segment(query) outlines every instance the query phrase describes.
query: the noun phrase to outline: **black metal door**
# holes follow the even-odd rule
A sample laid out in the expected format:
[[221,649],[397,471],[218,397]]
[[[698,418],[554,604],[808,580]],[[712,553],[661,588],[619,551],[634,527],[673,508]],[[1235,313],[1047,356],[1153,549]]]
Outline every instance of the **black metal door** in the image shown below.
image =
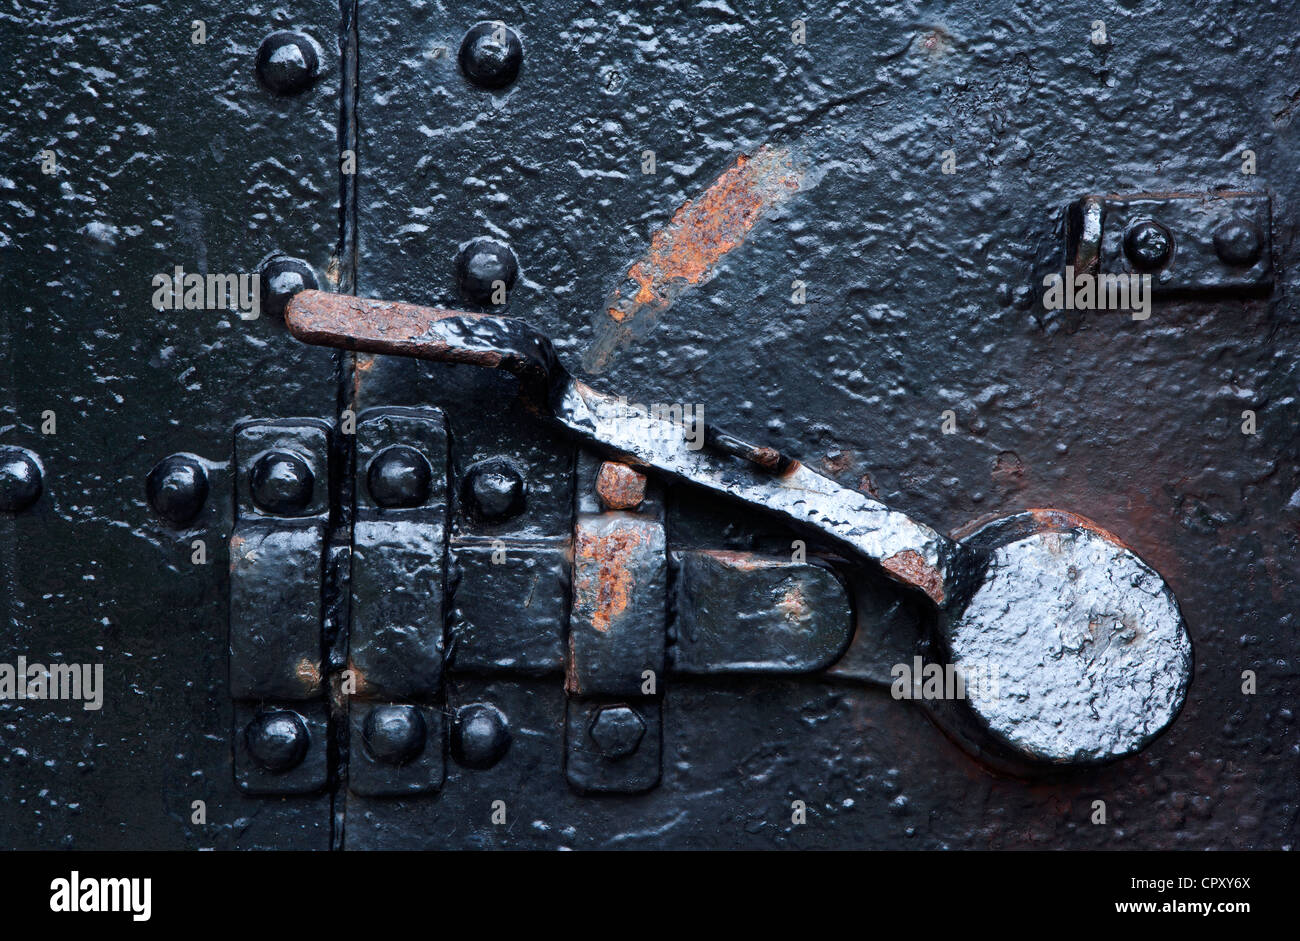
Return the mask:
[[[911,10],[824,4],[566,6],[360,3],[293,11],[25,12],[0,19],[15,65],[6,155],[4,429],[12,513],[2,516],[6,649],[41,662],[104,663],[104,708],[63,701],[0,701],[6,776],[0,840],[12,846],[443,848],[482,847],[1279,848],[1295,842],[1296,431],[1294,267],[1296,8],[971,4]],[[979,749],[945,704],[898,699],[893,678],[935,626],[926,600],[802,527],[631,467],[548,426],[513,377],[477,367],[311,348],[286,332],[283,299],[302,287],[523,319],[581,380],[715,423],[947,533],[1038,507],[1067,508],[1110,532],[1159,573],[1177,598],[1195,656],[1184,706],[1165,732],[1119,761],[1026,768]],[[156,309],[154,275],[259,273],[258,318],[225,309]],[[1151,274],[1149,309],[1054,309],[1046,290],[1068,263],[1082,272]]]

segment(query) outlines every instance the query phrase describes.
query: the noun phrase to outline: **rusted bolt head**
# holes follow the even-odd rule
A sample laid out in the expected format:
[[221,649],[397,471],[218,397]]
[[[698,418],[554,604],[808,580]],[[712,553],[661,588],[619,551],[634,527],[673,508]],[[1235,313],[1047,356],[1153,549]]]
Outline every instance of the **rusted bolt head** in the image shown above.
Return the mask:
[[466,33],[459,51],[458,60],[462,71],[469,81],[480,87],[493,90],[502,88],[512,83],[517,76],[522,62],[522,45],[516,32],[502,23],[482,22],[477,24]]
[[1144,271],[1152,271],[1163,267],[1171,259],[1173,248],[1173,239],[1167,228],[1152,220],[1147,219],[1138,221],[1129,226],[1125,233],[1124,240],[1125,253],[1135,268]]
[[645,494],[646,476],[623,463],[606,461],[602,465],[597,476],[596,487],[597,494],[606,509],[615,510],[627,510],[634,509],[642,503]]
[[209,484],[205,468],[194,458],[180,454],[174,454],[162,459],[150,472],[146,480],[146,493],[149,503],[156,514],[174,526],[183,526],[194,520],[209,494]]
[[493,705],[485,703],[475,703],[460,707],[457,711],[453,728],[452,750],[457,761],[464,766],[480,769],[488,768],[496,764],[506,752],[511,742],[511,736],[507,719],[503,713]]
[[518,515],[525,507],[525,490],[523,477],[515,467],[503,459],[493,458],[472,466],[467,473],[463,491],[463,499],[470,512],[479,519],[489,522],[500,522]]
[[256,58],[256,71],[259,79],[266,88],[278,95],[294,95],[306,90],[315,80],[319,73],[321,53],[315,41],[304,34],[288,31],[279,31],[268,35],[259,48]]
[[429,463],[421,452],[407,445],[395,445],[385,449],[371,459],[367,473],[367,485],[372,498],[380,507],[395,508],[418,506],[426,502],[430,494],[432,473]]
[[636,752],[645,734],[645,724],[638,712],[626,705],[602,706],[596,713],[589,728],[589,735],[603,756],[610,759],[624,758]]
[[34,504],[43,490],[42,472],[39,461],[29,450],[15,446],[2,446],[0,450],[0,511],[11,513],[22,512]]
[[261,309],[276,317],[283,317],[285,307],[292,296],[304,290],[315,290],[318,286],[317,278],[311,266],[301,259],[282,255],[274,255],[261,266],[260,273]]
[[427,727],[423,716],[417,707],[409,705],[385,705],[373,707],[363,723],[363,738],[369,752],[378,761],[392,765],[402,765],[417,757],[424,749],[427,732]]
[[518,261],[509,247],[494,239],[480,238],[471,242],[462,249],[456,258],[456,269],[459,286],[466,297],[477,303],[485,305],[495,303],[493,295],[502,284],[507,295],[514,285],[518,272]]
[[1258,227],[1251,221],[1239,217],[1222,225],[1215,233],[1213,238],[1216,252],[1221,260],[1226,264],[1237,267],[1249,267],[1259,259],[1262,246],[1262,236]]
[[301,512],[311,501],[314,484],[314,477],[307,463],[298,455],[285,451],[269,451],[257,460],[250,475],[250,484],[253,500],[260,509],[270,513],[289,515]]
[[309,735],[303,720],[296,713],[286,710],[260,712],[245,728],[245,741],[250,755],[257,764],[266,770],[276,773],[288,771],[300,764],[308,749]]

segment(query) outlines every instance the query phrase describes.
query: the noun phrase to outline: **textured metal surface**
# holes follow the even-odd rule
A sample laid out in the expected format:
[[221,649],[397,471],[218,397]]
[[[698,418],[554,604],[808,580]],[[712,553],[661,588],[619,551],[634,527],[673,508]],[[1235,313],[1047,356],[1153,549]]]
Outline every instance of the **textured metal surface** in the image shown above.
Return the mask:
[[852,611],[846,590],[832,572],[819,566],[745,553],[713,551],[680,551],[672,554],[677,574],[670,662],[676,671],[701,674],[813,672],[831,666],[843,653],[853,633]]
[[1103,761],[1138,751],[1172,722],[1182,705],[1190,675],[1193,654],[1175,598],[1157,574],[1112,538],[1084,525],[1012,526],[999,520],[968,538],[971,544],[988,538],[980,581],[963,608],[948,619],[944,635],[955,664],[977,674],[985,665],[996,671],[986,695],[976,696],[976,711],[993,733],[1024,753],[1057,762]]
[[[356,488],[349,589],[350,601],[349,662],[356,694],[375,699],[421,699],[437,694],[441,686],[444,644],[442,615],[445,584],[448,449],[444,416],[435,410],[398,410],[360,415],[357,428],[357,462],[367,477],[366,485]],[[390,449],[409,449],[409,470],[384,471],[385,459],[402,461],[405,456]]]
[[[549,388],[557,422],[640,465],[716,491],[824,534],[900,581],[923,591],[940,609],[958,666],[984,662],[1008,681],[1005,693],[973,699],[971,706],[992,735],[1029,758],[1057,762],[1099,761],[1134,753],[1167,727],[1181,708],[1191,669],[1191,645],[1175,600],[1161,578],[1118,540],[1089,521],[1060,511],[1038,510],[992,523],[972,536],[973,544],[950,542],[931,530],[794,462],[781,472],[765,474],[746,458],[730,462],[693,441],[687,427],[570,380],[558,363],[531,383]],[[574,693],[624,694],[635,690],[637,669],[658,669],[660,655],[649,656],[647,640],[663,633],[659,614],[661,538],[646,531],[644,519],[609,514],[580,518],[575,543],[575,604],[571,626],[569,688]],[[500,328],[485,329],[492,318],[478,317],[474,338],[449,338],[438,329],[424,329],[454,314],[401,305],[388,312],[378,302],[358,301],[349,311],[318,292],[304,292],[291,301],[285,315],[291,330],[307,342],[353,347],[356,331],[378,348],[427,359],[514,369],[510,350],[528,331],[523,324],[502,319]],[[980,543],[992,532],[1020,535],[1019,544],[990,548]],[[526,340],[530,348],[550,348],[548,340],[537,333]]]
[[[0,702],[0,842],[7,846],[434,847],[1242,848],[1295,845],[1300,780],[1295,773],[1297,440],[1296,290],[1297,4],[964,3],[922,8],[823,3],[531,5],[491,12],[451,0],[411,6],[362,1],[278,9],[205,6],[55,10],[23,3],[0,14],[0,42],[11,55],[0,227],[1,442],[37,456],[43,488],[25,511],[0,515],[0,612],[11,651],[105,664],[106,708],[88,721],[77,703]],[[1170,584],[1196,650],[1195,676],[1175,724],[1134,757],[1032,780],[994,771],[930,721],[931,704],[893,702],[887,679],[933,616],[872,572],[853,572],[856,630],[847,654],[822,677],[672,677],[663,692],[662,779],[642,795],[585,797],[567,785],[563,674],[448,673],[446,715],[485,705],[505,717],[510,742],[494,764],[450,759],[437,797],[247,796],[236,787],[227,665],[228,539],[234,518],[230,430],[242,418],[314,416],[338,423],[344,408],[436,405],[451,423],[451,544],[545,548],[552,567],[573,524],[573,446],[529,417],[509,375],[307,348],[288,337],[269,303],[255,322],[225,312],[153,310],[148,279],[169,270],[252,271],[275,250],[309,261],[322,287],[525,317],[574,365],[592,348],[609,299],[684,207],[765,146],[797,152],[815,183],[794,191],[610,357],[598,382],[644,402],[707,403],[709,420],[945,532],[980,517],[1065,505],[1113,531]],[[1042,308],[1042,275],[1063,261],[1057,208],[1085,194],[1211,193],[1245,189],[1271,199],[1273,284],[1246,297],[1233,290],[1157,301],[1149,320]],[[794,531],[675,487],[665,495],[669,546],[789,555]],[[323,637],[332,679],[345,668],[346,606],[330,573],[347,572],[348,438],[336,434]],[[499,14],[520,41],[518,75],[495,90],[465,79],[458,53],[471,26]],[[263,40],[280,30],[308,33],[322,49],[319,76],[298,94],[273,94],[254,68]],[[155,511],[145,478],[168,455],[191,455],[205,468],[212,491],[183,529]],[[520,471],[527,503],[513,518],[492,522],[468,510],[461,487],[469,467],[500,458]],[[504,303],[472,296],[492,266],[459,271],[464,248],[489,236],[518,260]],[[523,579],[494,599],[485,559],[479,605],[507,623]],[[498,725],[468,722],[470,740],[499,751]],[[191,44],[187,24],[204,19],[209,43]],[[346,757],[348,728],[334,722],[334,752]],[[1092,44],[1087,25],[1104,17],[1108,41]],[[206,539],[209,562],[192,564],[193,539]],[[1108,825],[1089,822],[1095,800],[1107,802]],[[58,172],[41,173],[43,148],[55,151]],[[791,821],[791,801],[807,803],[807,824]],[[206,800],[207,824],[192,821],[193,799]],[[40,430],[47,409],[58,412],[57,433]]]
[[[1070,210],[1079,221],[1071,231],[1065,253],[1080,274],[1087,268],[1105,274],[1150,274],[1153,291],[1159,296],[1182,292],[1230,291],[1250,293],[1268,292],[1273,278],[1270,200],[1266,194],[1217,192],[1212,194],[1088,197]],[[1136,226],[1161,226],[1169,241],[1166,258],[1152,266],[1136,265],[1128,246]],[[1096,225],[1083,220],[1095,212],[1097,216]],[[1225,242],[1240,230],[1232,248]],[[1088,263],[1089,256],[1096,259],[1096,265]]]

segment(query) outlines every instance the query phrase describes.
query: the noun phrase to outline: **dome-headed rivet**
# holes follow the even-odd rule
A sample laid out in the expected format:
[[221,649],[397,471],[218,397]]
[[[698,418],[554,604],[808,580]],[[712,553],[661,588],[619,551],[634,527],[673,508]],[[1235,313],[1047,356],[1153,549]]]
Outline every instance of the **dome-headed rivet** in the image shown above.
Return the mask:
[[1237,267],[1249,267],[1259,260],[1262,247],[1262,236],[1259,229],[1253,222],[1236,217],[1223,225],[1214,234],[1213,239],[1216,251],[1220,259],[1226,264]]
[[146,493],[148,501],[156,514],[174,526],[184,526],[192,521],[203,507],[209,492],[209,485],[206,470],[201,463],[194,458],[183,454],[173,454],[160,460],[150,472],[146,480]]
[[432,471],[428,461],[421,452],[407,445],[394,445],[385,449],[371,459],[367,473],[367,483],[370,494],[375,503],[384,508],[395,508],[417,506],[427,502],[431,488]]
[[276,773],[290,770],[300,764],[308,749],[309,737],[305,724],[299,715],[286,709],[259,713],[245,729],[245,739],[248,750],[254,761],[264,769]]
[[33,453],[24,448],[13,446],[0,446],[0,511],[14,513],[25,511],[38,500],[43,490],[43,476],[40,462]]
[[318,289],[318,283],[315,272],[307,262],[298,258],[277,254],[265,261],[260,270],[260,302],[262,310],[273,316],[282,318],[288,301],[300,291]]
[[1124,247],[1125,253],[1135,268],[1144,271],[1152,271],[1163,267],[1171,259],[1173,248],[1173,239],[1167,228],[1153,220],[1140,220],[1129,227],[1124,234]]
[[301,512],[311,502],[314,484],[314,477],[310,468],[304,459],[297,455],[286,451],[270,451],[258,459],[250,475],[250,484],[253,500],[258,507],[267,512],[286,515]]
[[459,763],[470,768],[485,769],[496,764],[507,751],[511,741],[511,736],[507,719],[503,713],[493,705],[484,703],[475,703],[460,707],[457,711],[453,728],[453,754]]
[[470,512],[479,519],[488,522],[500,522],[515,516],[525,509],[525,490],[523,476],[513,465],[501,458],[492,458],[473,465],[468,471],[463,489],[463,499]]
[[507,245],[490,238],[479,238],[471,242],[460,251],[456,259],[456,271],[459,287],[467,298],[479,304],[504,304],[518,276],[518,263],[516,257]]
[[477,24],[467,32],[461,45],[458,58],[461,69],[469,81],[480,87],[493,90],[502,88],[512,83],[518,75],[522,61],[522,45],[516,32],[502,23],[481,22]]
[[373,707],[363,723],[363,736],[367,749],[377,761],[392,765],[404,764],[419,755],[424,749],[427,732],[425,720],[419,709],[410,705],[385,705]]
[[288,31],[277,31],[267,36],[258,50],[255,67],[259,79],[266,88],[278,95],[295,95],[307,89],[316,79],[319,73],[321,52],[316,42],[304,34]]

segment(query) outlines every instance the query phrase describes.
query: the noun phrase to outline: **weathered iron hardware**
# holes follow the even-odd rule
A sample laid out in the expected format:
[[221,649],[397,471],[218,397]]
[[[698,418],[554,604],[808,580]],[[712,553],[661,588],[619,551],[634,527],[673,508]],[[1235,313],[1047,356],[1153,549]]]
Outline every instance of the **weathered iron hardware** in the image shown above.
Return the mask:
[[285,318],[292,333],[304,342],[506,369],[518,376],[540,409],[565,428],[630,463],[759,506],[795,524],[809,526],[857,556],[878,564],[892,579],[922,592],[937,608],[939,641],[954,664],[989,659],[999,675],[1000,693],[967,702],[995,743],[1025,759],[1050,763],[1090,763],[1138,751],[1171,722],[1181,707],[1190,673],[1191,648],[1176,601],[1160,577],[1112,535],[1086,519],[1056,510],[1037,510],[989,523],[954,541],[867,496],[845,489],[796,462],[733,442],[725,449],[692,449],[684,429],[570,378],[560,365],[546,337],[519,321],[306,291],[290,301]]
[[355,492],[351,563],[351,631],[349,637],[350,736],[348,786],[356,794],[386,797],[440,789],[445,772],[441,697],[444,665],[444,612],[447,497],[447,435],[444,415],[435,409],[389,408],[368,411],[358,417],[356,461],[367,482]]
[[31,507],[39,498],[43,490],[43,474],[40,462],[35,453],[23,448],[6,445],[0,448],[0,511],[11,513],[21,512]]
[[328,514],[328,427],[318,420],[256,421],[238,427],[235,438],[236,522],[230,541],[230,692],[235,701],[235,774],[242,788],[253,793],[277,794],[310,792],[324,786],[328,778],[328,719],[324,696],[322,636],[322,583]]
[[1267,194],[1255,192],[1217,192],[1205,194],[1139,194],[1083,197],[1066,209],[1066,259],[1076,272],[1109,275],[1149,274],[1156,295],[1208,291],[1265,292],[1272,286],[1271,200]]

